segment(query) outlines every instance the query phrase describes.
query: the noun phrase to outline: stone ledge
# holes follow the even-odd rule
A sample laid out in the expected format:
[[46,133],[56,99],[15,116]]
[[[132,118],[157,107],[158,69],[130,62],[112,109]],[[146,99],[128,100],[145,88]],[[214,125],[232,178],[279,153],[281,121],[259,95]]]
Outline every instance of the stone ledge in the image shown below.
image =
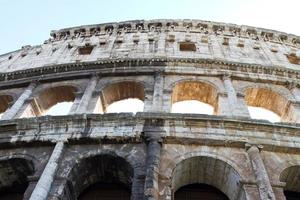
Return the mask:
[[150,113],[146,113],[142,112],[135,115],[131,113],[113,114],[91,114],[60,116],[47,116],[35,118],[7,120],[8,121],[0,121],[0,142],[3,148],[6,146],[30,145],[32,143],[53,143],[63,140],[72,144],[87,144],[94,143],[98,144],[105,143],[111,144],[126,143],[143,143],[142,133],[145,121],[150,119],[155,120],[162,120],[165,122],[161,126],[166,132],[162,137],[165,144],[171,143],[176,144],[197,144],[244,148],[246,143],[259,144],[264,145],[264,150],[272,151],[297,152],[300,150],[300,142],[295,139],[299,137],[300,133],[300,125],[291,123],[271,123],[263,120],[239,119],[222,116],[214,116],[195,114]]

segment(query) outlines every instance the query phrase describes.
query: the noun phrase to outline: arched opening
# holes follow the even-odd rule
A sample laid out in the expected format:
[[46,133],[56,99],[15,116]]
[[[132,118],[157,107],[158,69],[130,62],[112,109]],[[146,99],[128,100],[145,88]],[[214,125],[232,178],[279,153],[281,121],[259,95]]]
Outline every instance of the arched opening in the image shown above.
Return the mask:
[[54,105],[47,110],[44,115],[51,115],[56,116],[63,115],[67,115],[70,111],[73,104],[73,102],[69,102],[65,101],[66,102],[61,102]]
[[[75,87],[71,86],[59,86],[55,87],[52,87],[44,90],[37,95],[39,96],[34,97],[30,104],[23,113],[21,117],[29,117],[42,116],[47,114],[54,115],[67,115],[69,112],[75,98],[76,93],[77,89]],[[52,111],[49,114],[48,111]]]
[[175,193],[175,200],[194,200],[198,199],[213,200],[229,200],[227,196],[219,190],[216,188],[212,186],[205,184],[201,184],[198,183],[194,184],[190,184],[182,187],[178,190]]
[[138,112],[142,112],[144,107],[144,104],[142,100],[135,98],[130,98],[128,99],[117,101],[113,103],[108,106],[106,112],[109,113],[113,113],[130,112],[134,113]]
[[107,154],[102,155],[98,155],[93,157],[85,158],[75,165],[71,172],[70,177],[72,181],[76,197],[80,200],[90,200],[94,199],[113,200],[130,200],[131,193],[131,189],[133,174],[133,169],[129,163],[124,159],[115,155]]
[[2,116],[5,111],[9,108],[11,102],[13,102],[13,97],[9,95],[0,95],[0,117]]
[[218,93],[214,87],[206,83],[194,81],[186,81],[176,84],[172,93],[172,107],[171,112],[175,113],[187,113],[208,114],[217,114],[218,97]]
[[278,122],[280,122],[280,116],[279,116],[275,113],[267,109],[260,107],[258,107],[248,106],[248,110],[251,118],[254,119],[267,120],[273,123]]
[[[234,200],[240,200],[245,199],[245,193],[242,187],[241,182],[241,178],[237,171],[233,167],[227,163],[221,160],[211,157],[201,156],[196,157],[192,157],[184,160],[177,164],[173,172],[172,179],[172,186],[173,190],[174,200],[178,200],[211,199],[218,199],[223,200],[227,199]],[[196,197],[198,198],[191,198]]]
[[28,186],[28,176],[33,174],[34,170],[33,165],[32,163],[24,159],[18,158],[13,158],[15,159],[4,160],[0,161],[0,171],[1,175],[0,182],[0,199],[3,200],[22,200],[25,192]]
[[125,82],[121,82],[110,85],[104,88],[101,93],[98,102],[100,105],[102,113],[117,112],[132,112],[134,113],[143,111],[144,105],[144,100],[145,96],[144,89],[143,85],[139,83],[131,81],[127,81]]
[[204,114],[211,115],[214,113],[214,109],[211,105],[195,100],[187,100],[183,101],[177,102],[172,105],[172,109],[171,112],[174,113],[182,113],[199,114]]
[[286,183],[286,185],[284,189],[284,193],[286,198],[286,200],[299,200],[300,198],[300,165],[296,165],[298,166],[292,166],[288,168],[285,169],[280,175],[280,181]]
[[262,119],[274,122],[282,121],[285,117],[286,114],[288,110],[288,100],[282,96],[275,92],[269,89],[261,88],[250,88],[245,91],[245,100],[248,106],[248,108],[251,118],[258,119]]

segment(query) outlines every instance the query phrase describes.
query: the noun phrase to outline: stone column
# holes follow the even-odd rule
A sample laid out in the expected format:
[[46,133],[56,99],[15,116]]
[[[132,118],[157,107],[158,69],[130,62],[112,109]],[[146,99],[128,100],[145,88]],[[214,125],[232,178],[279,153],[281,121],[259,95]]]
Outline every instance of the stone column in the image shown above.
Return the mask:
[[63,152],[64,144],[63,142],[58,142],[55,146],[55,147],[49,160],[32,194],[30,198],[30,200],[46,200],[48,195],[51,188],[52,183],[53,183],[59,160]]
[[247,181],[248,182],[241,182],[241,186],[240,191],[239,191],[237,200],[256,200],[260,199],[259,191],[257,186],[255,182],[251,182]]
[[295,82],[290,82],[288,85],[288,87],[290,91],[294,97],[294,100],[289,102],[288,109],[284,115],[282,117],[282,121],[292,122],[296,122],[299,123],[300,121],[300,91],[297,86],[297,83]]
[[1,119],[2,120],[9,120],[14,118],[18,113],[28,98],[30,98],[31,95],[33,91],[36,87],[37,86],[37,82],[32,82],[19,97],[16,101],[12,106],[12,107],[7,110],[3,115]]
[[218,97],[217,114],[219,115],[230,116],[234,115],[232,113],[232,110],[229,104],[228,98],[228,94],[226,93],[218,93]]
[[23,200],[27,200],[31,198],[30,197],[34,189],[35,188],[38,181],[38,178],[40,177],[36,176],[29,176],[27,177],[28,183],[28,188],[27,186],[26,190],[23,195]]
[[157,51],[156,56],[163,57],[165,56],[165,45],[166,37],[166,33],[161,32],[159,35],[157,47]]
[[273,185],[273,190],[276,197],[276,200],[286,200],[286,198],[284,192],[284,188],[286,185],[286,183],[285,182],[281,182],[275,185]]
[[74,189],[72,184],[71,181],[64,177],[56,176],[55,179],[52,184],[51,189],[51,190],[48,195],[47,200],[74,200],[76,199]]
[[145,89],[144,94],[145,92],[144,105],[144,110],[142,111],[147,112],[152,112],[153,110],[153,93],[154,93],[152,89],[151,90],[147,89]]
[[257,186],[258,186],[259,194],[261,200],[275,200],[275,196],[266,170],[262,159],[260,154],[260,150],[257,146],[248,144],[246,146],[248,155],[251,162],[252,168],[255,175]]
[[83,94],[82,92],[76,92],[75,95],[75,99],[72,105],[68,114],[70,114],[68,115],[76,113],[76,111],[79,105],[82,98]]
[[226,90],[227,94],[227,102],[229,109],[228,109],[230,113],[227,113],[232,116],[243,117],[250,117],[248,109],[246,103],[245,105],[244,97],[243,95],[236,93],[232,83],[231,76],[228,74],[227,74],[223,76],[223,80],[224,86]]
[[164,78],[162,74],[162,72],[158,71],[160,72],[156,72],[154,76],[154,90],[153,94],[152,111],[155,112],[162,112],[163,110],[163,98],[164,82]]
[[97,84],[98,78],[97,76],[93,76],[89,82],[85,90],[77,107],[77,109],[75,113],[78,114],[86,113],[88,108],[89,103],[92,97],[93,92]]
[[158,200],[159,193],[158,186],[158,179],[160,160],[160,156],[162,144],[162,135],[164,131],[163,131],[161,127],[163,126],[164,122],[163,120],[146,120],[144,127],[144,133],[147,145],[146,171],[145,185],[144,188],[144,199],[147,200]]
[[163,91],[163,106],[162,110],[164,110],[166,112],[171,112],[172,110],[172,96],[173,90],[165,89]]
[[144,192],[145,174],[145,170],[144,166],[135,166],[134,169],[134,176],[132,181],[131,192],[131,200],[142,200],[144,197]]

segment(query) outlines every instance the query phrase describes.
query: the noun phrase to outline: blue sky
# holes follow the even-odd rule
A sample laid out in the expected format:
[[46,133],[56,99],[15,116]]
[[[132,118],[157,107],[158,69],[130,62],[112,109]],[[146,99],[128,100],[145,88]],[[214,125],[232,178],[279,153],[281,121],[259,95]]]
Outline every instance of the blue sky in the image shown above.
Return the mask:
[[49,34],[51,30],[80,25],[107,22],[141,19],[157,19],[162,18],[179,19],[199,19],[224,22],[240,24],[250,25],[279,30],[290,33],[300,35],[300,28],[299,24],[300,14],[300,0],[287,0],[283,1],[271,0],[175,0],[98,0],[0,0],[0,54],[16,50],[27,44],[33,45],[40,44],[45,40],[49,38]]

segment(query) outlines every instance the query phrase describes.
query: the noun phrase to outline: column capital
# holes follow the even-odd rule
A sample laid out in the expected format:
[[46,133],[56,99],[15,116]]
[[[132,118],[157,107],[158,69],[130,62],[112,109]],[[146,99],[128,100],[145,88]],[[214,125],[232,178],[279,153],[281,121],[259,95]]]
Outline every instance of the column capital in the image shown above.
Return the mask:
[[159,69],[154,71],[154,76],[157,77],[162,75],[163,71],[162,69]]
[[164,120],[160,119],[146,119],[144,124],[143,133],[145,140],[147,143],[154,142],[162,143],[163,141],[163,135],[165,134],[165,130],[163,128],[164,124]]
[[34,97],[30,97],[28,98],[23,102],[26,103],[31,103],[34,99]]
[[75,93],[75,98],[79,98],[82,97],[83,93],[84,92],[79,91],[81,92],[75,92],[74,95]]
[[259,152],[261,152],[263,148],[263,145],[257,144],[246,143],[245,146],[246,151],[247,151],[251,148],[254,147],[252,148],[257,148]]
[[289,90],[291,90],[297,88],[298,84],[296,81],[292,80],[293,81],[287,81],[287,86]]
[[100,79],[101,78],[101,74],[96,72],[92,73],[90,75],[91,80],[92,79]]
[[222,76],[222,79],[225,80],[231,80],[232,75],[233,74],[229,72],[225,72]]
[[29,85],[29,86],[32,85],[35,87],[39,85],[40,83],[40,79],[36,80],[38,79],[31,81]]

